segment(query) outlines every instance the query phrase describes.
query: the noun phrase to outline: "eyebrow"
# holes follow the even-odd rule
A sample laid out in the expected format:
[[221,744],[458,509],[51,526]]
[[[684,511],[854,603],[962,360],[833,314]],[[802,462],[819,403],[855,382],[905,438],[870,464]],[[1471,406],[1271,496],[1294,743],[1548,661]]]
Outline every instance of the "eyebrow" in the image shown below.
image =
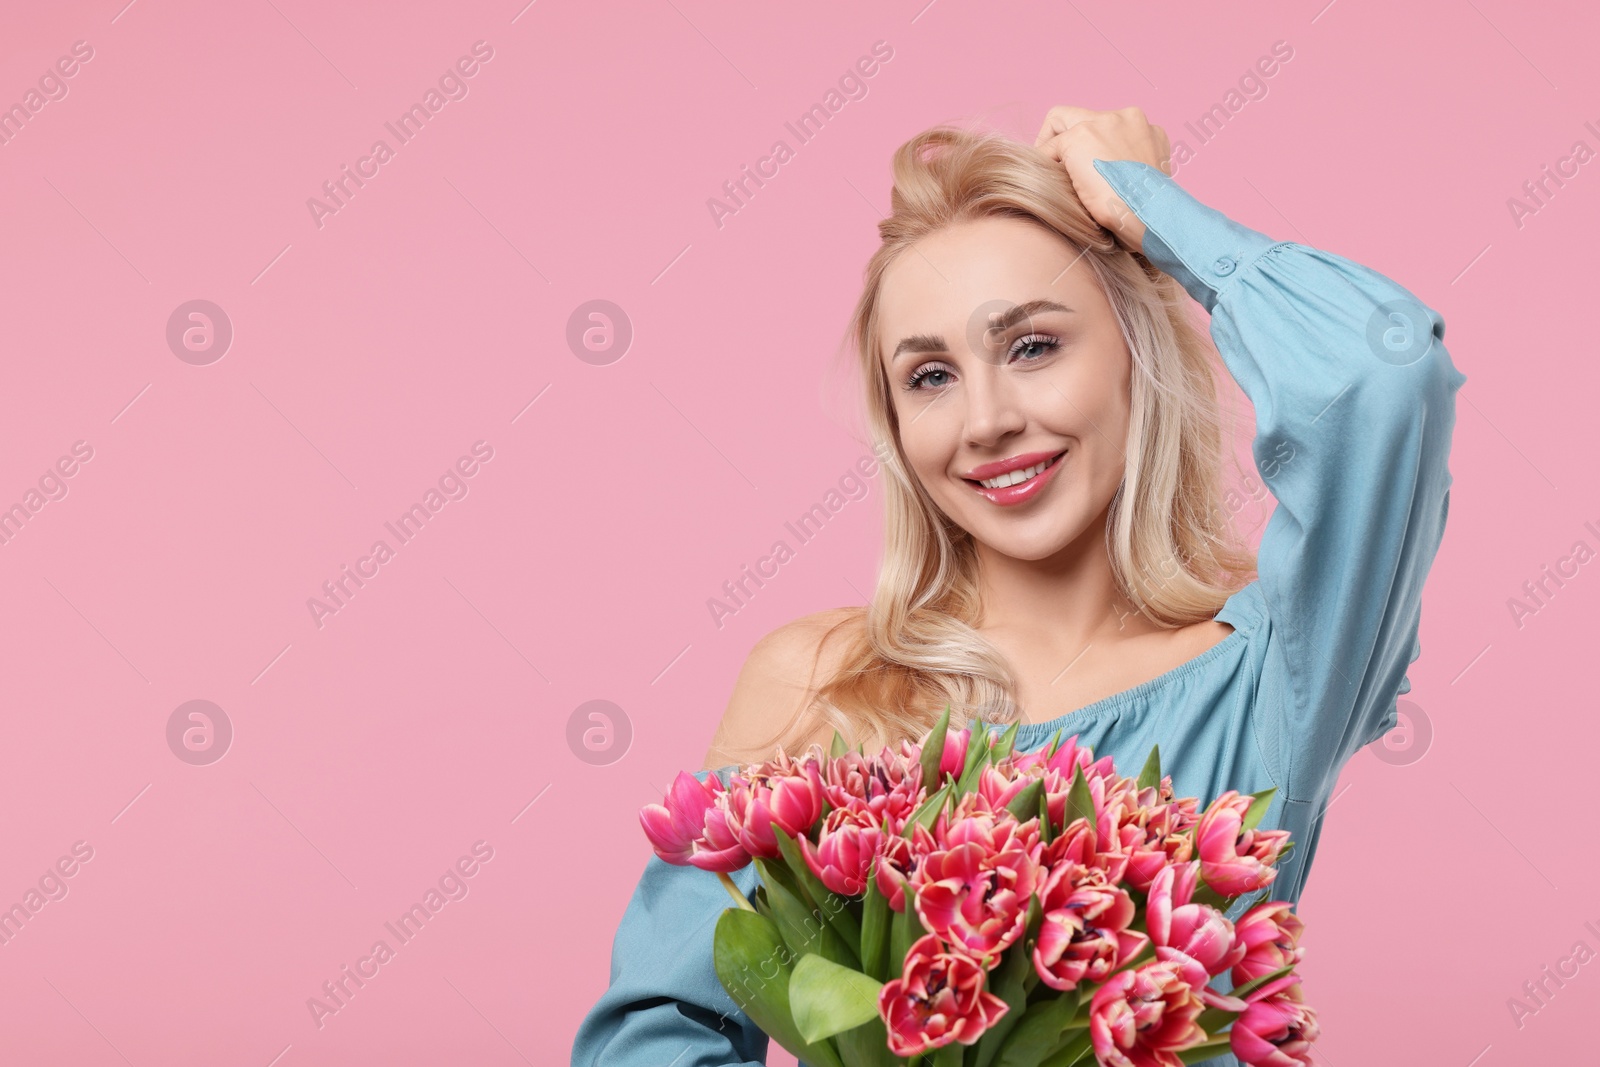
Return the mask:
[[[1017,323],[1046,312],[1074,313],[1075,309],[1050,299],[1038,299],[1018,305],[999,315],[995,328],[1008,329]],[[917,334],[902,339],[889,357],[891,362],[908,353],[921,354],[948,352],[949,347],[943,336],[932,334]]]

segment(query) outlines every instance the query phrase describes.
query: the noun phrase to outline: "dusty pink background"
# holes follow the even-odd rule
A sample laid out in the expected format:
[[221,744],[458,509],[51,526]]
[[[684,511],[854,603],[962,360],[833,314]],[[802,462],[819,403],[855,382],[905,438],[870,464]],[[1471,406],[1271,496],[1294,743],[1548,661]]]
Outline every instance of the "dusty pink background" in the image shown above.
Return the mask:
[[[1567,1063],[1590,1044],[1600,971],[1586,964],[1518,1027],[1506,1002],[1600,927],[1591,826],[1599,562],[1589,562],[1519,627],[1507,602],[1582,541],[1600,550],[1593,294],[1600,163],[1588,162],[1520,226],[1507,201],[1582,142],[1600,150],[1594,18],[1577,3],[1112,4],[743,6],[704,3],[347,5],[109,0],[18,8],[0,36],[0,105],[19,101],[80,40],[94,52],[0,149],[4,358],[0,395],[0,507],[59,488],[0,549],[5,654],[0,905],[17,902],[80,840],[94,853],[0,950],[0,1059],[7,1063],[300,1065],[566,1062],[575,1023],[606,985],[611,935],[648,852],[634,815],[679,768],[698,767],[741,661],[757,637],[798,614],[860,601],[877,560],[878,490],[850,503],[740,612],[716,627],[705,604],[843,476],[865,449],[823,399],[830,365],[886,200],[891,149],[927,124],[980,117],[1030,140],[1049,104],[1142,108],[1197,153],[1177,175],[1198,197],[1253,227],[1347,255],[1400,280],[1444,315],[1461,391],[1450,524],[1430,581],[1409,714],[1434,736],[1349,765],[1301,911],[1310,921],[1307,989],[1326,1022],[1325,1063]],[[306,1005],[400,915],[480,840],[494,852],[453,900],[320,1029]],[[479,440],[494,451],[447,506],[319,628],[306,602],[356,561]],[[579,360],[565,340],[569,315],[596,298],[621,306],[635,333],[626,356],[605,366]],[[223,358],[201,366],[176,357],[165,336],[174,309],[199,298],[222,307],[235,334]],[[235,733],[221,761],[192,766],[168,748],[167,720],[191,699],[222,707]],[[622,707],[632,746],[604,766],[581,761],[567,741],[573,709],[600,698]],[[785,129],[880,40],[894,53],[808,145]],[[1281,39],[1295,53],[1203,148],[1186,129]],[[494,53],[408,144],[384,130],[480,40]],[[783,138],[796,155],[719,230],[705,202]],[[305,202],[384,137],[396,151],[341,209],[316,223]],[[44,476],[81,441],[93,455],[58,483]]]

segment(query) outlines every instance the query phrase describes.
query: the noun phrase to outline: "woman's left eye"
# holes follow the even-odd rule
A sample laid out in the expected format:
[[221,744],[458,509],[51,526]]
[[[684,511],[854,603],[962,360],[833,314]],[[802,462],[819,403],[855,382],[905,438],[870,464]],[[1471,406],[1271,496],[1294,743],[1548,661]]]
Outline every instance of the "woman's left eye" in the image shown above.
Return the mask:
[[1014,342],[1010,350],[1010,356],[1018,356],[1030,349],[1040,349],[1034,354],[1025,358],[1029,360],[1036,360],[1060,347],[1061,342],[1053,336],[1041,334],[1031,334],[1019,338]]

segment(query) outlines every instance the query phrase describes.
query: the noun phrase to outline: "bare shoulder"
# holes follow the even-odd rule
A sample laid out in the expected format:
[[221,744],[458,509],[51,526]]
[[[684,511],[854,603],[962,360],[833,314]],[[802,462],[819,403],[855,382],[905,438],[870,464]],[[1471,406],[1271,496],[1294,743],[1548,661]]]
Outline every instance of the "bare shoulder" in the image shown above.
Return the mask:
[[1199,621],[1169,629],[1155,631],[1144,638],[1143,667],[1163,671],[1199,656],[1234,632],[1234,627],[1230,624],[1212,619]]
[[757,641],[742,666],[727,707],[713,737],[704,767],[711,768],[766,759],[783,738],[799,739],[786,744],[786,751],[797,752],[815,740],[826,748],[832,737],[832,727],[822,723],[810,706],[818,689],[833,677],[862,633],[866,611],[861,606],[831,609],[803,616],[775,629]]
[[1235,629],[1232,624],[1212,619],[1197,622],[1180,628],[1181,639],[1192,655],[1196,655],[1208,649],[1233,633]]

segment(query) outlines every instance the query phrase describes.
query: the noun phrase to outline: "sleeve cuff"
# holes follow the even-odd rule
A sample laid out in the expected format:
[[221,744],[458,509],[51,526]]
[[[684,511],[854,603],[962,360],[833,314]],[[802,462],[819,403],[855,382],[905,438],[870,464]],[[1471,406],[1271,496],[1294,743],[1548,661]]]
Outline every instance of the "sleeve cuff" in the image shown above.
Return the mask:
[[1146,163],[1131,160],[1113,161],[1094,159],[1093,166],[1146,226],[1142,254],[1156,267],[1175,278],[1193,298],[1211,312],[1228,284],[1275,245],[1286,244],[1242,225],[1198,201],[1169,176]]

